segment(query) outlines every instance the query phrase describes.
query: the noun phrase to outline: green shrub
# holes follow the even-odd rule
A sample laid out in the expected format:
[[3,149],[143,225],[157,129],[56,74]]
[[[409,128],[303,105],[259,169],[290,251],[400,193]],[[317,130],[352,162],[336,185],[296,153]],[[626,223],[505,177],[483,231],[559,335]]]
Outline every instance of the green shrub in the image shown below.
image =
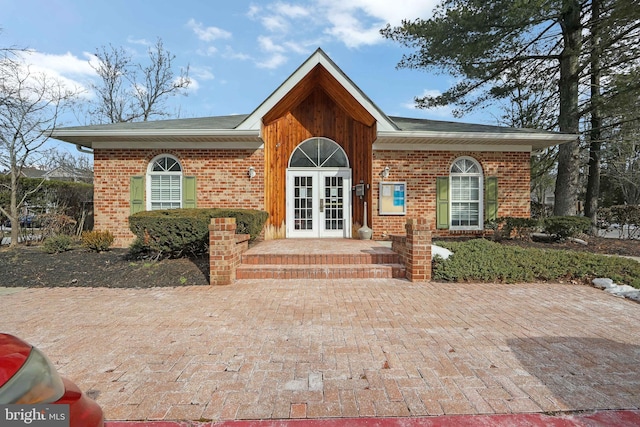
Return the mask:
[[114,241],[114,237],[112,233],[107,230],[103,231],[97,230],[92,231],[86,231],[82,233],[81,238],[81,242],[82,246],[93,251],[98,252],[106,251],[110,248]]
[[71,236],[64,234],[58,234],[50,237],[44,240],[43,245],[43,250],[50,254],[61,253],[70,250],[75,240]]
[[576,216],[553,216],[545,219],[543,223],[544,230],[549,234],[556,236],[559,239],[564,239],[570,237],[574,237],[581,234],[590,234],[592,225],[589,218]]
[[146,211],[140,212],[129,217],[130,228],[140,241],[137,245],[147,246],[151,252],[172,257],[181,256],[185,254],[195,255],[206,253],[208,249],[209,224],[212,218],[231,217],[236,219],[237,234],[250,234],[252,240],[258,237],[267,218],[268,214],[262,211],[243,209],[173,209],[168,210]]
[[236,219],[236,234],[249,234],[251,242],[254,240],[260,235],[269,215],[266,211],[247,209],[205,209],[209,212],[210,218],[223,218],[227,217]]
[[465,242],[436,242],[436,244],[452,251],[453,255],[446,260],[436,256],[433,262],[433,279],[441,281],[462,282],[475,281],[508,283],[542,281],[573,280],[589,280],[596,277],[609,277],[619,284],[627,284],[640,289],[640,262],[618,257],[610,257],[583,252],[560,250],[529,249],[503,245],[483,239],[476,239]]
[[501,240],[504,238],[514,238],[522,240],[529,240],[531,233],[535,232],[540,227],[540,220],[533,218],[509,217],[500,217],[494,220],[489,220],[485,222],[485,228],[494,231],[494,240]]
[[150,250],[149,246],[145,245],[142,239],[136,237],[129,247],[128,252],[129,256],[134,259],[143,257],[148,254]]

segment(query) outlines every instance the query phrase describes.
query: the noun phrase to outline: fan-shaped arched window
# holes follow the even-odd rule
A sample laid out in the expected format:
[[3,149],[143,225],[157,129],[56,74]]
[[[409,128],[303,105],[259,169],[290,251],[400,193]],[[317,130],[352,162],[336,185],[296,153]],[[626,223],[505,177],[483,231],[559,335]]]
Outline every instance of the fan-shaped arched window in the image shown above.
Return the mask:
[[324,167],[349,168],[349,163],[346,154],[342,148],[335,142],[327,138],[312,138],[303,142],[295,149],[290,158],[289,167],[294,168],[298,167],[305,168],[319,168]]
[[474,159],[470,157],[462,157],[457,159],[452,165],[450,171],[450,195],[451,229],[481,229],[483,225],[482,221],[483,215],[482,209],[483,205],[482,201],[483,197],[482,191],[483,187],[483,173],[480,164]]
[[178,159],[170,155],[165,154],[155,158],[149,163],[147,175],[148,210],[169,209],[182,208],[182,167]]

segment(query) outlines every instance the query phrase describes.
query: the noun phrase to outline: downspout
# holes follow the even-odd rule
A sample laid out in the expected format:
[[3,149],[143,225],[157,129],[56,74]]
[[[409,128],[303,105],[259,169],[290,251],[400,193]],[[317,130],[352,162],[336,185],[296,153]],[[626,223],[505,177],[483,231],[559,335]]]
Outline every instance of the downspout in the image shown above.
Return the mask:
[[92,154],[94,153],[92,149],[89,149],[82,146],[78,144],[76,144],[76,147],[78,151],[84,153],[88,154]]

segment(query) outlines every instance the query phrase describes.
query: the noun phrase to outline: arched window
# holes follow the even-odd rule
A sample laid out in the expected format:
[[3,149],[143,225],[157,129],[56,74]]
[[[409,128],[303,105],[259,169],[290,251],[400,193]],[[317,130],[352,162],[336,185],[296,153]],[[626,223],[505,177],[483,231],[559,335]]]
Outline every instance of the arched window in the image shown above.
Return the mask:
[[451,217],[450,229],[482,229],[484,224],[482,220],[483,216],[483,190],[483,173],[480,164],[474,159],[470,157],[460,157],[453,162],[450,171],[450,207]]
[[348,168],[349,164],[348,159],[343,149],[335,142],[327,138],[311,138],[301,143],[294,151],[291,156],[289,163],[289,167],[293,168],[298,167],[308,168],[319,167],[327,167]]
[[173,156],[164,154],[153,159],[149,164],[147,172],[147,210],[169,209],[182,208],[182,167],[178,159]]

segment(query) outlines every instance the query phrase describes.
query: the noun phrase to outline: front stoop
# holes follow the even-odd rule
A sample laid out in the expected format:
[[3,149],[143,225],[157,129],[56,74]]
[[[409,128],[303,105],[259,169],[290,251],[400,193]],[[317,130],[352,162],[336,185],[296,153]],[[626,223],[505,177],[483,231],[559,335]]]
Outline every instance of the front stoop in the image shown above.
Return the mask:
[[236,271],[236,279],[352,279],[363,278],[405,278],[405,268],[400,259],[399,255],[390,251],[386,253],[347,254],[337,251],[333,253],[329,252],[323,253],[302,253],[298,254],[286,253],[261,253],[257,254],[245,253],[242,257],[242,262]]

